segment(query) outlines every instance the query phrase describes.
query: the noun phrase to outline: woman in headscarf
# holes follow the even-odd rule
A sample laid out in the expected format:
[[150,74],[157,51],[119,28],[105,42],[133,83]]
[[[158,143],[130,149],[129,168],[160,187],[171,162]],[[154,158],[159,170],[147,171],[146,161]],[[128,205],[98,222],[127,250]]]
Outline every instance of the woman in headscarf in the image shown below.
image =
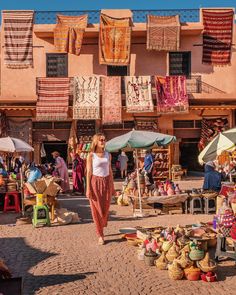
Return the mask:
[[52,154],[52,155],[55,160],[55,169],[58,173],[58,175],[62,180],[61,186],[62,190],[62,192],[66,192],[70,190],[69,180],[68,169],[65,162],[63,158],[61,157],[60,156],[59,152],[55,151]]
[[78,155],[80,154],[75,154],[75,156],[72,163],[72,169],[73,187],[73,192],[78,192],[82,194],[84,194],[84,185],[85,167],[85,163],[83,159]]

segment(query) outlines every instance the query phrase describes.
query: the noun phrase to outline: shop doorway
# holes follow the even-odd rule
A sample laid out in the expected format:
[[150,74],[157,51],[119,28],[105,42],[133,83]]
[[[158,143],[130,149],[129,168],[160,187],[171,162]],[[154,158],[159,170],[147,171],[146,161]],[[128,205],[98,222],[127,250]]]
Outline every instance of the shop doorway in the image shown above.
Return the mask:
[[42,162],[46,163],[54,163],[54,160],[51,154],[52,152],[57,151],[59,152],[61,157],[67,162],[67,148],[68,146],[66,142],[64,141],[59,141],[61,142],[55,141],[56,142],[52,141],[48,142],[43,142],[46,154],[46,157],[42,159]]
[[203,172],[203,166],[200,165],[198,161],[199,150],[198,147],[199,140],[196,138],[190,139],[192,138],[188,139],[182,139],[182,141],[179,146],[180,148],[180,163],[183,168],[187,168],[189,172],[190,171],[196,171]]

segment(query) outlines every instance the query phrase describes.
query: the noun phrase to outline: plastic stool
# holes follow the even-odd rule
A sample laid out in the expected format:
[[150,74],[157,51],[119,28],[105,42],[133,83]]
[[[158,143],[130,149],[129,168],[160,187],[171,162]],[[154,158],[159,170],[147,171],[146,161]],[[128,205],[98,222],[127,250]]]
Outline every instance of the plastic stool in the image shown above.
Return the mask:
[[217,243],[215,255],[215,259],[217,262],[222,258],[227,257],[225,258],[230,258],[234,260],[236,265],[236,243],[235,241],[233,242],[234,246],[234,251],[229,251],[227,248],[226,242],[226,238],[221,235],[218,235],[217,238]]
[[[15,212],[19,212],[21,211],[20,206],[19,198],[19,194],[16,190],[14,193],[14,191],[12,192],[6,192],[4,202],[4,212],[10,211],[14,210]],[[10,205],[11,198],[9,197],[13,197],[14,199],[14,204],[12,205]]]
[[203,209],[202,211],[202,201],[200,197],[191,197],[190,202],[190,214],[193,214],[197,212],[202,213]]
[[208,198],[204,197],[204,212],[205,214],[214,213],[216,212],[216,199],[214,198]]
[[50,226],[50,222],[49,213],[48,207],[45,205],[34,205],[33,208],[33,221],[32,219],[33,225],[34,227],[46,225]]

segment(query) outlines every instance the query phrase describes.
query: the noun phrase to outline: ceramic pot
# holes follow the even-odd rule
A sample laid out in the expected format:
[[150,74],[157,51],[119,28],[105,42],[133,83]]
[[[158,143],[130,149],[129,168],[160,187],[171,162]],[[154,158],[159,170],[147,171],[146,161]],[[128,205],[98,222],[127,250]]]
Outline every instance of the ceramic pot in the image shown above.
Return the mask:
[[191,281],[195,281],[199,280],[201,272],[201,270],[200,269],[193,266],[190,267],[185,269],[184,272],[186,278]]

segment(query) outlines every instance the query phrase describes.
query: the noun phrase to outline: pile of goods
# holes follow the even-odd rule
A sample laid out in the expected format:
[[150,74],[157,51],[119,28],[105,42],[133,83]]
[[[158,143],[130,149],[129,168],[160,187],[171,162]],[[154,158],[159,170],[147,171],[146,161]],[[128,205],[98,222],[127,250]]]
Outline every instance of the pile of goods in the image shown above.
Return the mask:
[[11,173],[8,178],[4,177],[2,176],[4,175],[0,175],[0,193],[4,193],[8,192],[17,191],[19,186],[19,181],[14,173]]
[[124,235],[130,245],[138,246],[138,260],[144,260],[146,265],[151,266],[155,265],[158,270],[168,270],[169,277],[174,280],[180,280],[184,278],[193,281],[201,279],[204,281],[209,282],[216,281],[217,277],[215,272],[217,268],[216,262],[210,259],[209,248],[216,246],[217,241],[216,232],[211,227],[206,224],[199,224],[182,227],[178,225],[174,228],[171,227],[137,228],[135,233]]

